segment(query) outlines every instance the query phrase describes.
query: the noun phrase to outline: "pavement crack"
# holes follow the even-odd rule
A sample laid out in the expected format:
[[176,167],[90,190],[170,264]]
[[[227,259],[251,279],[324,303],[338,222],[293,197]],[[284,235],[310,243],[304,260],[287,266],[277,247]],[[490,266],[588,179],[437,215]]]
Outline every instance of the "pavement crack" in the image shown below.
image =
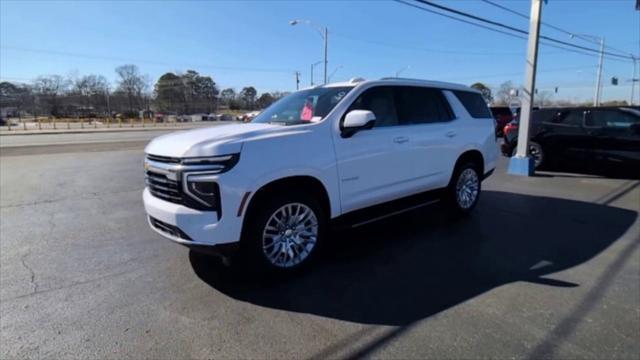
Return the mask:
[[92,192],[84,196],[78,197],[80,198],[70,197],[53,199],[31,202],[27,203],[23,203],[0,206],[1,209],[18,208],[23,207],[34,206],[59,202],[69,200],[88,200],[98,198],[102,196],[114,195],[124,193],[142,191],[144,188],[135,188],[137,189],[124,190],[120,190],[111,192],[107,192],[103,193]]
[[29,272],[30,276],[30,284],[32,285],[33,289],[33,290],[32,294],[38,292],[38,285],[36,281],[35,280],[35,273],[33,269],[26,263],[26,257],[30,255],[30,252],[26,253],[20,257],[20,261],[23,267]]

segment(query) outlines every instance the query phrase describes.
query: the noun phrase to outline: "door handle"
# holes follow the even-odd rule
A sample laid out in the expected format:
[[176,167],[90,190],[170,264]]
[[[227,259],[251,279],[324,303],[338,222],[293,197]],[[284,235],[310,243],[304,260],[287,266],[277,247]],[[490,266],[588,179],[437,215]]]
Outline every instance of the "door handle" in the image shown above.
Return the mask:
[[455,137],[458,134],[454,131],[450,131],[446,133],[445,132],[445,136],[451,138]]
[[394,142],[400,144],[405,143],[409,141],[409,138],[404,136],[400,136],[393,139]]

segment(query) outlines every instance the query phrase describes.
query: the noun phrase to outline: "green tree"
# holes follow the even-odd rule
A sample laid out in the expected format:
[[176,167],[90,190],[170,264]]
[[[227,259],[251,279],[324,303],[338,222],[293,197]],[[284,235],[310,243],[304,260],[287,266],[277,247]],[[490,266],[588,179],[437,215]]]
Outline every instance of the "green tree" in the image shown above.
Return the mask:
[[164,74],[159,78],[154,87],[154,90],[156,98],[156,103],[159,109],[165,111],[183,111],[185,106],[185,100],[182,79],[176,74],[170,72]]
[[484,84],[480,82],[477,82],[473,84],[472,83],[471,87],[480,91],[484,99],[487,104],[491,103],[493,100],[492,92],[490,88]]
[[257,93],[257,90],[252,86],[247,87],[243,88],[239,95],[241,102],[242,100],[243,106],[247,109],[253,109],[255,105]]
[[257,102],[258,107],[262,109],[266,108],[276,101],[276,98],[271,94],[267,92],[262,94],[261,95],[258,99]]

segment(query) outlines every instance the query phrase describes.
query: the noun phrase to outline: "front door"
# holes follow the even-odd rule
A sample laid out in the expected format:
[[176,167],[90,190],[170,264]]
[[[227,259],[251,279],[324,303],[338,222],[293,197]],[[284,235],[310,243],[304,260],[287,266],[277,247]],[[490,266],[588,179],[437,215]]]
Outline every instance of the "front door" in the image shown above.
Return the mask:
[[394,100],[393,87],[387,86],[381,86],[368,89],[356,99],[347,112],[355,109],[372,111],[376,117],[376,123],[373,129],[363,130],[348,138],[335,137],[335,146],[337,161],[342,208],[345,213],[396,198],[407,194],[405,180],[410,177],[414,164],[410,155],[412,135],[399,124]]

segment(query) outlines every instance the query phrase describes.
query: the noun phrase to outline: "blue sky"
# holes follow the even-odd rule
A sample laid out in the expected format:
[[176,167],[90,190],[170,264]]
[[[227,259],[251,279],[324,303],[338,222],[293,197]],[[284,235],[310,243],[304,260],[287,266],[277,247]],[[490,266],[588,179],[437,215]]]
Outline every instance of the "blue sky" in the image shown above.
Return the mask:
[[[479,80],[495,87],[508,79],[519,85],[523,80],[526,41],[495,33],[425,12],[391,1],[229,1],[139,1],[34,2],[1,0],[0,5],[0,75],[1,79],[25,82],[42,74],[98,73],[115,82],[114,67],[126,63],[134,63],[154,81],[165,72],[192,69],[212,76],[221,88],[253,85],[260,91],[295,90],[294,70],[302,71],[301,84],[309,85],[310,64],[322,59],[322,39],[312,27],[301,25],[293,27],[288,24],[289,19],[307,19],[329,27],[329,72],[342,65],[332,80],[343,80],[357,76],[369,79],[393,75],[397,70],[409,66],[401,76],[450,81],[469,84]],[[581,1],[549,0],[543,10],[543,21],[573,32],[604,36],[608,45],[636,54],[640,54],[640,11],[634,11],[635,0]],[[540,54],[538,84],[541,90],[560,87],[556,98],[589,100],[592,96],[598,59],[542,45]],[[483,2],[458,0],[439,3],[523,29],[528,29],[528,21]],[[605,59],[604,75],[606,86],[613,75],[622,79],[619,87],[605,86],[603,99],[629,99],[632,63]],[[571,39],[567,35],[544,26],[541,34],[593,48],[598,45]],[[521,13],[529,13],[530,1],[496,1]],[[322,66],[317,66],[316,81],[322,77]]]

